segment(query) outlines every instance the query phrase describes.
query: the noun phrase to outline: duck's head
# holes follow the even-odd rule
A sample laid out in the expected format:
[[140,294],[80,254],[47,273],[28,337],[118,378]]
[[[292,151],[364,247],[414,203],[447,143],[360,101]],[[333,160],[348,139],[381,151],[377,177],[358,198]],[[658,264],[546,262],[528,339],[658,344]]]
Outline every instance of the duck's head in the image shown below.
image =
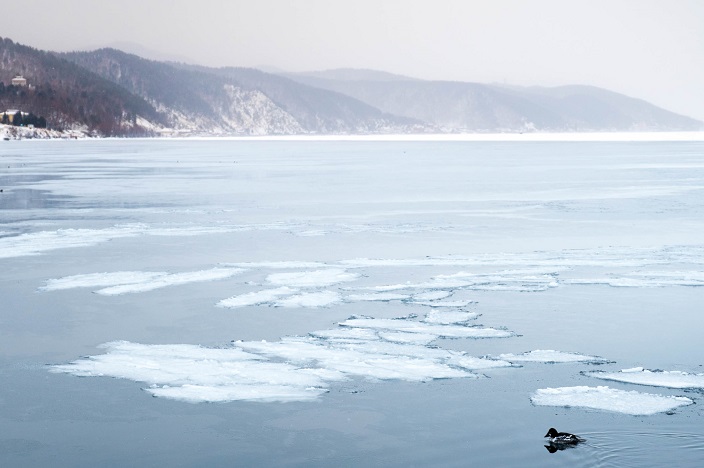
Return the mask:
[[547,433],[544,437],[549,437],[553,438],[557,436],[558,434],[557,430],[554,428],[550,428]]

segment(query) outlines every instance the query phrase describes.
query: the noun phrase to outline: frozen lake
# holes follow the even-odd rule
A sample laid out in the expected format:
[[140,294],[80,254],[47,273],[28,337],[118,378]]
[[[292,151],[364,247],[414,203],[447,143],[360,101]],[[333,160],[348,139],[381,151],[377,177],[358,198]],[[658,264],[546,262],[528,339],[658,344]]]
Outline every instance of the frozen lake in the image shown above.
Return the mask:
[[[704,321],[704,141],[388,141],[98,140],[0,143],[0,376],[0,466],[27,466],[699,466],[703,458]],[[588,439],[577,448],[550,452],[543,436],[550,426]]]

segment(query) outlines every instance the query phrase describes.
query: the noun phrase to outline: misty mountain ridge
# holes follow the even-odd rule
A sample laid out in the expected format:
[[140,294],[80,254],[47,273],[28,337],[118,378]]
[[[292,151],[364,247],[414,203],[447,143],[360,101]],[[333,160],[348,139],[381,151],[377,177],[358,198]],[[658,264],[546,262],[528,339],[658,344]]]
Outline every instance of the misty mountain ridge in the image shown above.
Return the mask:
[[[492,84],[423,80],[376,70],[343,69],[298,73],[270,73],[252,68],[230,67],[216,68],[147,59],[112,48],[105,48],[87,52],[54,53],[35,49],[0,38],[0,106],[45,116],[49,126],[56,128],[82,128],[94,135],[279,135],[310,134],[365,134],[475,132],[681,131],[703,129],[703,123],[662,109],[643,101],[591,86],[565,86],[552,88],[503,86]],[[14,75],[24,75],[30,86],[23,88],[8,86]]]
[[378,80],[373,71],[341,69],[321,72],[286,74],[289,78],[315,87],[332,90],[356,98],[385,112],[420,120],[437,127],[445,132],[513,132],[532,131],[555,132],[618,131],[656,131],[699,130],[704,127],[702,122],[663,109],[641,100],[593,86],[573,85],[554,87],[526,87],[451,81],[431,81],[384,73]]

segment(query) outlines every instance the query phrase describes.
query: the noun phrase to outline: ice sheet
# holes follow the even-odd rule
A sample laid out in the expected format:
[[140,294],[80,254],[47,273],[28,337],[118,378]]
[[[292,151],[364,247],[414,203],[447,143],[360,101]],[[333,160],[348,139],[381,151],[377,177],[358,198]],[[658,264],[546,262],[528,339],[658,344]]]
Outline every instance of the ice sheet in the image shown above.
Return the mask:
[[576,353],[551,350],[535,350],[518,354],[501,354],[497,357],[512,362],[532,362],[555,363],[579,362],[598,363],[604,363],[609,361],[600,357],[580,354]]
[[570,387],[548,388],[537,390],[531,398],[533,404],[541,406],[574,407],[579,407],[616,412],[632,415],[652,415],[658,413],[671,411],[681,406],[689,405],[693,403],[691,399],[680,396],[667,396],[614,389],[604,386],[595,387],[581,386]]
[[584,372],[585,375],[601,379],[641,385],[672,388],[682,389],[689,388],[704,388],[704,374],[695,374],[678,371],[649,370],[638,366],[637,368],[625,369],[618,372],[604,372],[600,371]]

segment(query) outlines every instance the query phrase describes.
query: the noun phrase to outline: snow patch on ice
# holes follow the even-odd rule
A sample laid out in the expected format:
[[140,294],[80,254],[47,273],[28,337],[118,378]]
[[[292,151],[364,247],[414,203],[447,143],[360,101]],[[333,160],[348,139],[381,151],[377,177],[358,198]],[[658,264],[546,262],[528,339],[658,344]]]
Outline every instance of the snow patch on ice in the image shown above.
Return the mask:
[[667,396],[614,389],[604,386],[593,387],[583,386],[548,388],[537,390],[531,398],[532,403],[539,406],[579,407],[616,412],[632,415],[652,415],[658,413],[671,411],[678,407],[692,404],[693,400],[680,396]]
[[557,351],[553,350],[535,350],[518,354],[500,354],[498,358],[513,362],[532,362],[555,363],[581,362],[596,363],[604,363],[609,361],[600,357],[568,352]]
[[585,372],[582,374],[600,379],[641,385],[681,389],[694,388],[704,388],[704,374],[694,374],[678,371],[647,370],[641,367],[624,369],[619,372],[603,372],[599,371]]

